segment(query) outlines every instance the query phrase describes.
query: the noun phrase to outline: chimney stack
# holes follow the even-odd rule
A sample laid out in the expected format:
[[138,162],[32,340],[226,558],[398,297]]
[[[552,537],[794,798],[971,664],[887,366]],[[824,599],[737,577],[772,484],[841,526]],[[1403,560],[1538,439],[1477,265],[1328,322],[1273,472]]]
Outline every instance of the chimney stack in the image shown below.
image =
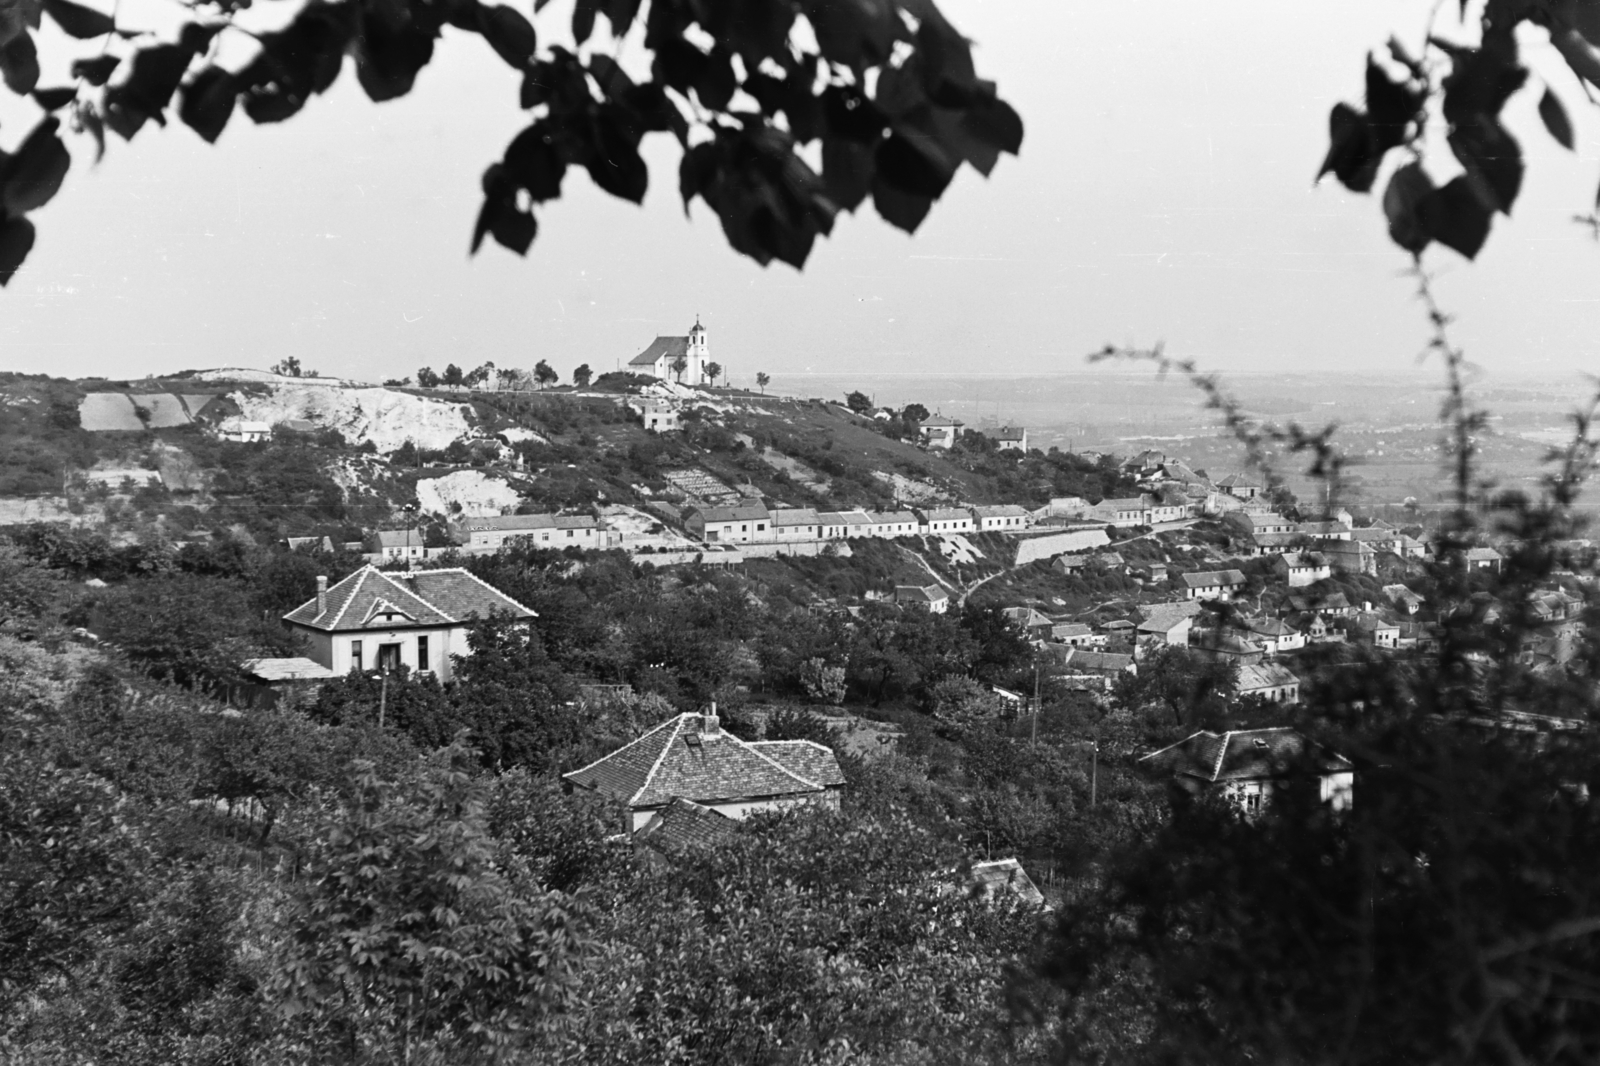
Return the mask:
[[703,736],[717,736],[720,731],[720,722],[716,710],[716,703],[712,701],[708,710],[701,717],[701,731]]
[[317,612],[318,616],[326,612],[327,606],[327,597],[328,579],[324,574],[317,577],[317,593],[316,597],[317,605]]

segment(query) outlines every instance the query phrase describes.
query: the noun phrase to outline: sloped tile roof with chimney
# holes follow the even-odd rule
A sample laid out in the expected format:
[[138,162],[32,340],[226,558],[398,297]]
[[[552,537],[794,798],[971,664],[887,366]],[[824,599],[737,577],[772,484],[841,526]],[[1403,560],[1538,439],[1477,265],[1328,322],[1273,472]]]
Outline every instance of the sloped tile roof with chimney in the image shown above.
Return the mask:
[[1284,776],[1304,760],[1318,772],[1348,772],[1354,767],[1346,758],[1311,742],[1291,727],[1278,727],[1218,733],[1199,731],[1178,743],[1140,758],[1140,763],[1159,768],[1171,768],[1174,773],[1210,783],[1233,780],[1261,779]]
[[648,347],[630,360],[629,366],[654,366],[661,357],[675,358],[681,356],[687,356],[689,341],[688,336],[672,336],[658,335]]
[[1269,663],[1252,665],[1243,665],[1239,667],[1237,691],[1242,695],[1266,690],[1300,685],[1300,679],[1287,668],[1281,665]]
[[769,519],[769,513],[765,506],[758,503],[727,506],[716,506],[693,509],[688,514],[698,514],[702,522],[729,522],[762,521]]
[[[590,765],[562,775],[566,781],[623,802],[633,809],[659,807],[680,796],[704,804],[763,798],[803,795],[825,791],[830,785],[799,773],[785,760],[792,755],[790,749],[763,750],[720,729],[714,716],[686,712],[656,727],[639,738]],[[794,756],[795,764],[814,770],[830,761],[838,772],[831,750],[823,749],[827,756]]]
[[[366,566],[327,589],[326,595],[315,597],[283,616],[285,622],[327,632],[363,630],[376,613],[402,614],[412,626],[439,626],[462,625],[474,618],[483,618],[500,611],[519,619],[535,618],[537,614],[461,568],[412,571],[394,575]],[[392,620],[384,624],[387,629],[394,626]]]

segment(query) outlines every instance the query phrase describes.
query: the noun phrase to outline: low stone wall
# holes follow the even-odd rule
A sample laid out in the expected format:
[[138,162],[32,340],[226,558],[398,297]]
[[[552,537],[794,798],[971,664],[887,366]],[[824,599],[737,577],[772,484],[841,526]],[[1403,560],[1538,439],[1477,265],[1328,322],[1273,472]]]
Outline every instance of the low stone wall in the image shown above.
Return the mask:
[[745,556],[741,550],[685,550],[681,551],[657,552],[649,553],[639,552],[630,554],[630,558],[633,563],[659,567],[697,563],[713,566],[730,566],[743,564]]

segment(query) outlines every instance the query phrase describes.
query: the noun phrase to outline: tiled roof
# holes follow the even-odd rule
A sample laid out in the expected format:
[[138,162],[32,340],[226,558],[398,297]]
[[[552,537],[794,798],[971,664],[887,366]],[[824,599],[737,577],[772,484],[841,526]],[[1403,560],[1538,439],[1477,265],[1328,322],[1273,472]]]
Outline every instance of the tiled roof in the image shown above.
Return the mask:
[[774,508],[770,513],[771,520],[774,526],[784,526],[815,525],[819,524],[819,515],[816,510],[808,508]]
[[1045,903],[1044,897],[1015,857],[974,864],[970,872],[972,889],[976,897],[988,901],[1002,896],[1015,897],[1019,902],[1040,907]]
[[337,676],[333,671],[308,658],[300,657],[283,658],[262,658],[246,660],[241,664],[244,671],[260,680],[268,682],[330,679]]
[[1496,549],[1484,547],[1469,548],[1464,557],[1469,561],[1495,561],[1500,560],[1504,557]]
[[1216,733],[1201,730],[1180,742],[1143,757],[1139,762],[1160,768],[1170,768],[1178,775],[1196,777],[1209,782],[1283,776],[1309,753],[1311,767],[1322,772],[1349,772],[1354,766],[1342,756],[1310,743],[1305,737],[1291,728],[1274,728]]
[[1158,614],[1170,613],[1188,616],[1197,615],[1202,612],[1203,608],[1199,603],[1189,600],[1181,600],[1137,605],[1137,609],[1143,618],[1149,619]]
[[664,850],[698,847],[711,847],[724,844],[734,836],[736,823],[726,816],[714,810],[680,797],[667,804],[634,834],[634,839]]
[[622,801],[635,808],[661,806],[678,796],[704,803],[821,792],[825,785],[796,773],[768,754],[714,726],[702,726],[702,714],[686,713],[669,720],[622,748],[588,766],[562,775],[566,780]]
[[839,786],[845,784],[845,778],[832,749],[811,740],[753,741],[749,746],[781,764],[796,775],[826,787]]
[[1025,438],[1026,430],[1020,427],[1004,427],[992,432],[993,439],[1001,441],[1020,441]]
[[972,516],[967,510],[956,508],[943,508],[939,509],[925,509],[919,512],[924,521],[931,523],[937,521],[971,521]]
[[1055,646],[1061,649],[1057,654],[1061,663],[1066,666],[1091,672],[1112,673],[1123,671],[1133,667],[1135,661],[1133,655],[1088,650],[1067,646]]
[[1318,552],[1287,552],[1280,556],[1285,565],[1291,568],[1324,568],[1328,566],[1327,560]]
[[896,586],[895,595],[897,602],[933,603],[948,600],[948,593],[941,587],[936,584],[926,586]]
[[1238,691],[1242,694],[1267,689],[1298,685],[1300,679],[1285,667],[1275,664],[1266,663],[1255,665],[1244,665],[1239,668]]
[[1227,476],[1215,482],[1218,487],[1226,489],[1240,487],[1263,488],[1262,483],[1244,474],[1240,473]]
[[972,508],[973,512],[981,517],[1026,517],[1029,513],[1026,509],[1018,505],[1010,504],[1003,505],[980,505]]
[[1102,500],[1096,507],[1118,511],[1143,510],[1147,506],[1144,498],[1110,498]]
[[769,513],[763,505],[738,505],[737,506],[701,508],[696,512],[703,522],[766,521],[769,517]]
[[687,355],[689,339],[687,336],[666,336],[658,335],[646,349],[630,360],[630,366],[653,366],[662,355],[671,358],[682,355]]
[[499,610],[520,618],[536,617],[534,612],[460,568],[412,571],[404,574],[387,574],[368,565],[327,589],[325,610],[319,613],[315,597],[282,617],[288,622],[330,632],[363,630],[375,613],[374,608],[383,603],[408,617],[412,624],[433,626],[461,624],[475,617],[486,617]]
[[935,414],[920,424],[924,428],[947,428],[964,426],[963,422],[939,414]]
[[594,528],[597,524],[593,516],[579,515],[560,515],[541,513],[531,514],[473,517],[459,520],[454,525],[457,530],[465,532],[484,531],[514,531],[540,529]]
[[1053,621],[1032,607],[1014,607],[1004,609],[1003,613],[1007,620],[1026,628],[1030,628],[1053,625]]
[[1089,625],[1082,623],[1065,623],[1052,626],[1052,635],[1058,639],[1065,639],[1071,637],[1092,635],[1092,630]]
[[1186,573],[1181,575],[1184,584],[1191,588],[1226,587],[1245,583],[1245,578],[1241,571],[1231,569],[1220,571]]

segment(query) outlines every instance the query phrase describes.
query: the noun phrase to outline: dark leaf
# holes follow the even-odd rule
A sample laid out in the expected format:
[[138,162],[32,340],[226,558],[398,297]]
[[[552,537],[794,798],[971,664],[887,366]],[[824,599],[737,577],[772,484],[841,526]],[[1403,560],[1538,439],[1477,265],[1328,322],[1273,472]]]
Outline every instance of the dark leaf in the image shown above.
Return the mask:
[[131,61],[131,71],[126,81],[108,90],[106,97],[107,124],[124,139],[131,139],[148,118],[164,124],[163,111],[175,92],[194,54],[191,50],[175,45],[161,45],[137,52]]
[[637,149],[637,139],[631,136],[612,111],[602,109],[595,119],[592,134],[592,154],[587,163],[587,168],[595,184],[611,194],[635,203],[641,203],[648,186],[648,170]]
[[30,221],[22,217],[0,218],[0,288],[7,285],[30,252],[35,240],[35,229]]
[[240,90],[232,74],[218,67],[209,67],[198,74],[184,89],[179,114],[182,121],[209,143],[215,142],[230,118]]
[[1393,82],[1369,53],[1367,57],[1366,80],[1366,98],[1369,121],[1380,154],[1405,143],[1408,127],[1420,112],[1424,99],[1423,94],[1412,90],[1406,84]]
[[572,30],[575,41],[580,46],[585,43],[592,34],[599,6],[600,0],[576,0],[572,20]]
[[77,91],[73,86],[35,89],[32,95],[35,101],[39,106],[48,111],[57,110],[70,104],[76,99]]
[[871,146],[842,138],[825,137],[822,146],[822,175],[829,198],[847,210],[854,211],[871,190],[874,171],[874,151]]
[[850,86],[829,86],[822,94],[823,115],[827,132],[837,137],[868,144],[875,143],[884,136],[888,123],[887,118],[875,103]]
[[1485,242],[1490,228],[1492,213],[1473,189],[1467,176],[1461,175],[1427,196],[1418,207],[1424,228],[1431,238],[1455,250],[1469,259],[1473,259]]
[[490,231],[498,244],[521,255],[525,255],[536,236],[537,222],[531,212],[518,209],[513,202],[501,202],[491,220]]
[[1014,155],[1019,154],[1024,132],[1022,120],[1015,110],[1004,101],[997,98],[990,98],[976,102],[965,109],[962,125],[970,133],[985,143],[1001,151]]
[[964,124],[965,112],[934,107],[929,109],[929,120],[934,134],[947,153],[967,161],[983,175],[988,176],[997,162],[1000,154],[999,149],[973,135]]
[[823,58],[851,67],[880,64],[887,59],[896,37],[898,22],[897,14],[889,0],[809,0],[803,8],[814,30]]
[[1360,192],[1369,192],[1382,158],[1382,152],[1378,150],[1374,133],[1365,114],[1343,103],[1335,104],[1330,114],[1330,147],[1317,176],[1319,178],[1331,171],[1350,190]]
[[357,76],[362,88],[373,101],[380,102],[404,95],[413,87],[417,73],[432,59],[435,36],[426,28],[411,20],[394,25],[386,20],[369,16],[363,21],[362,34],[356,43]]
[[102,55],[93,58],[76,60],[71,65],[71,76],[83,79],[92,85],[99,86],[105,85],[116,69],[120,61],[116,56]]
[[516,69],[525,69],[536,51],[537,41],[534,27],[521,13],[510,7],[491,5],[478,8],[478,27],[485,39],[502,59]]
[[680,163],[680,192],[687,215],[690,202],[696,195],[703,195],[714,186],[718,178],[721,161],[717,146],[711,142],[704,142],[694,146],[684,153]]
[[627,33],[637,15],[642,0],[606,0],[604,11],[612,28],[612,36],[620,39]]
[[876,153],[877,179],[907,193],[932,199],[941,195],[950,182],[959,163],[927,134],[902,126],[878,147]]
[[663,84],[684,92],[697,85],[704,76],[710,61],[708,56],[689,42],[681,39],[673,39],[662,44],[655,52],[652,68],[654,78]]
[[540,202],[559,198],[566,165],[552,145],[548,130],[543,123],[536,123],[517,135],[508,146],[503,159],[504,173],[511,182],[527,191],[532,199]]
[[223,28],[221,23],[202,24],[198,23],[190,23],[183,26],[180,32],[178,42],[181,47],[188,49],[198,55],[206,50],[214,38]]
[[541,79],[539,71],[530,71],[524,75],[519,94],[519,104],[524,109],[531,109],[549,101],[550,83]]
[[1431,239],[1420,213],[1421,203],[1436,190],[1434,184],[1420,164],[1413,162],[1395,171],[1383,196],[1383,207],[1388,220],[1391,239],[1401,247],[1414,254],[1422,251]]
[[1508,215],[1519,193],[1524,169],[1517,142],[1494,118],[1480,115],[1473,121],[1455,126],[1449,135],[1448,140],[1453,152],[1466,170],[1469,181],[1487,207]]
[[635,83],[621,68],[612,57],[602,54],[595,54],[590,59],[588,67],[604,95],[613,100],[619,100],[635,88]]
[[1538,105],[1539,114],[1547,130],[1561,145],[1570,150],[1574,149],[1574,132],[1564,106],[1548,86]]
[[905,192],[889,184],[880,175],[873,178],[872,187],[874,205],[880,216],[893,225],[908,233],[914,233],[929,212],[933,202],[932,198]]
[[60,123],[56,116],[48,116],[36,126],[9,160],[0,179],[0,214],[16,217],[42,206],[50,200],[58,190],[70,166],[70,156],[57,133]]
[[24,31],[11,40],[4,48],[0,48],[0,72],[8,89],[19,95],[30,93],[38,82],[40,71],[35,45],[30,34]]
[[[1441,81],[1444,91],[1442,113],[1452,126],[1474,123],[1483,115],[1493,119],[1499,114],[1507,99],[1523,85],[1528,72],[1517,64],[1514,51],[1503,48],[1470,49],[1454,47],[1449,49],[1453,70]],[[1443,44],[1435,39],[1434,44]]]
[[114,20],[110,16],[67,0],[43,0],[43,8],[67,35],[80,39],[91,39],[111,33],[115,28]]
[[943,16],[931,3],[919,16],[921,20],[916,36],[917,52],[921,72],[930,94],[949,104],[961,103],[976,81],[970,44]]
[[708,56],[700,75],[693,86],[702,104],[712,110],[721,111],[727,109],[738,86],[732,62],[732,53],[718,44]]

